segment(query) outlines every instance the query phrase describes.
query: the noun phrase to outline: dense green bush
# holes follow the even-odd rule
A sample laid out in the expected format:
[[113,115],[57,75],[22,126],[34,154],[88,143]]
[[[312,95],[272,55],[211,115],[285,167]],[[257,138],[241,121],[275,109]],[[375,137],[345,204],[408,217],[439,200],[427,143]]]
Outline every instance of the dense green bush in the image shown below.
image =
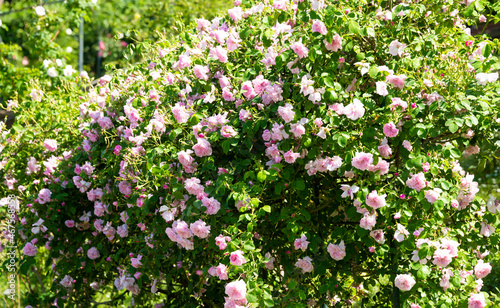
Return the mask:
[[[23,110],[45,110],[48,102],[63,123],[73,122],[77,131],[66,125],[55,131],[19,125],[2,135],[3,194],[15,194],[21,201],[18,236],[24,250],[19,272],[26,275],[32,266],[51,268],[46,274],[44,289],[26,293],[25,304],[53,303],[86,307],[97,301],[111,300],[113,306],[132,301],[138,306],[195,307],[333,306],[384,307],[392,305],[406,307],[493,307],[500,303],[498,296],[488,288],[481,292],[482,278],[488,277],[490,262],[499,250],[499,200],[476,197],[479,185],[456,162],[464,154],[477,155],[478,148],[498,151],[494,138],[498,135],[499,119],[498,42],[470,36],[465,26],[476,23],[488,2],[437,4],[433,1],[393,5],[392,1],[361,1],[275,1],[271,4],[245,1],[220,19],[198,21],[198,28],[184,30],[176,40],[142,45],[145,62],[101,78],[97,86],[61,79],[61,92],[33,92],[32,99],[10,103]],[[48,123],[38,117],[26,118],[28,123]],[[79,95],[77,88],[89,86],[87,95]],[[79,119],[72,117],[78,105]]]

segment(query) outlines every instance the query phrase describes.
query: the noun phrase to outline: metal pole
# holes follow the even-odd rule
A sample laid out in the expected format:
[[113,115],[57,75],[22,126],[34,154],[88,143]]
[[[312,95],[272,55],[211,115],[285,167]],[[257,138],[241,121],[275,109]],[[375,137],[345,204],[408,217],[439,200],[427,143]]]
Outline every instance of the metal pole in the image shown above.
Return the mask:
[[83,17],[80,18],[79,35],[79,72],[81,73],[83,70],[83,56],[84,44],[83,40],[84,36],[84,22]]

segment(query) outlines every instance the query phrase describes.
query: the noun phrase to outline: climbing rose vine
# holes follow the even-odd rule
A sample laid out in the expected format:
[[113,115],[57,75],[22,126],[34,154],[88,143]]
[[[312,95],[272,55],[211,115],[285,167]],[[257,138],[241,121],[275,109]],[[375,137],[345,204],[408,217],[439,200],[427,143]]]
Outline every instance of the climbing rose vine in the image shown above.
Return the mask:
[[[100,293],[111,294],[115,304],[131,296],[137,305],[162,307],[263,307],[346,306],[356,302],[363,307],[389,306],[395,297],[406,307],[484,307],[493,305],[495,296],[481,291],[483,280],[492,270],[489,259],[498,252],[498,201],[493,197],[486,200],[477,197],[478,187],[474,175],[465,173],[457,160],[463,155],[480,155],[481,148],[490,146],[499,126],[499,95],[497,42],[471,36],[468,25],[476,24],[486,1],[404,1],[296,1],[278,0],[262,2],[237,1],[225,16],[208,21],[200,18],[194,28],[183,32],[177,41],[144,45],[145,63],[105,76],[72,104],[79,105],[78,131],[70,138],[79,144],[73,148],[54,131],[34,141],[40,150],[10,158],[8,151],[23,130],[3,134],[5,192],[15,192],[22,200],[19,214],[24,263],[40,258],[53,268],[52,298],[60,304],[93,303]],[[50,95],[36,92],[43,100],[50,101]]]

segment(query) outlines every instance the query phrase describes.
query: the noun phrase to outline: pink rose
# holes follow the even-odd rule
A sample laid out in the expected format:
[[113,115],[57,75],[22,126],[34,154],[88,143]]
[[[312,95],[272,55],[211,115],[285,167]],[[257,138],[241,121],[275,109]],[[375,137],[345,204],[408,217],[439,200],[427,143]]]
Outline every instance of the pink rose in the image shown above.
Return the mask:
[[141,260],[143,256],[140,253],[137,258],[131,258],[131,264],[134,268],[138,268],[138,267],[142,266],[142,262],[139,261]]
[[394,124],[395,123],[390,122],[390,123],[385,124],[383,128],[383,133],[388,137],[395,137],[398,135],[399,131]]
[[40,204],[44,204],[51,201],[50,197],[51,199],[51,191],[48,189],[44,188],[42,189],[41,189],[38,195],[38,199]]
[[376,83],[376,93],[382,96],[387,96],[388,94],[387,88],[387,84],[385,82],[379,81],[377,82]]
[[183,166],[188,166],[192,165],[194,161],[193,157],[189,156],[194,152],[190,150],[185,150],[187,151],[179,151],[177,154],[179,161]]
[[243,255],[245,253],[237,249],[237,251],[232,252],[230,255],[230,262],[232,265],[239,266],[246,263],[247,262]]
[[228,236],[227,236],[220,235],[216,237],[215,240],[216,245],[218,246],[220,250],[224,250],[227,246],[227,242],[230,242],[231,240],[232,239]]
[[131,184],[126,181],[120,181],[119,185],[119,191],[124,195],[130,195],[132,193],[132,189]]
[[395,88],[402,89],[404,88],[404,84],[407,77],[408,76],[402,75],[390,75],[386,77],[386,81],[394,86]]
[[223,264],[219,264],[216,268],[216,274],[220,280],[227,280],[228,278],[228,268]]
[[303,274],[308,272],[312,272],[314,269],[312,262],[312,259],[309,257],[307,256],[302,259],[299,258],[297,262],[296,261],[295,266],[301,269]]
[[202,203],[207,209],[205,213],[211,215],[215,215],[220,209],[220,202],[218,202],[215,198],[211,197],[211,198],[204,197],[203,199],[202,197]]
[[304,251],[306,250],[309,243],[309,241],[307,241],[307,239],[306,235],[302,235],[301,238],[299,238],[295,239],[294,244],[295,250],[300,250]]
[[73,283],[73,278],[68,275],[65,275],[65,276],[60,282],[61,285],[67,288],[71,287]]
[[372,207],[373,209],[377,209],[385,206],[386,205],[386,201],[385,199],[387,195],[387,194],[382,195],[378,195],[376,190],[375,192],[375,190],[370,193],[369,194],[366,199],[366,204]]
[[484,261],[482,260],[478,260],[478,261],[474,268],[474,273],[478,279],[481,279],[485,277],[491,272],[492,268],[492,266],[488,263],[484,263]]
[[290,46],[293,51],[300,57],[298,58],[303,58],[307,56],[308,54],[308,48],[304,46],[302,42],[301,41],[293,43],[291,46]]
[[402,291],[408,291],[414,286],[416,282],[414,278],[409,274],[399,274],[401,275],[397,275],[395,279],[395,286],[401,290]]
[[191,65],[191,60],[189,56],[187,55],[180,55],[179,57],[178,66],[180,69],[188,67]]
[[369,153],[359,152],[357,152],[351,162],[351,165],[356,168],[360,170],[368,170],[369,168],[373,163],[373,155]]
[[172,109],[172,112],[175,118],[178,123],[183,123],[187,122],[190,116],[189,114],[183,106],[179,105],[179,103],[176,103],[174,107],[170,108]]
[[221,135],[226,138],[228,138],[233,137],[237,135],[237,133],[232,126],[224,125],[221,129]]
[[413,148],[411,144],[408,140],[404,140],[402,144],[405,149],[411,152]]
[[208,77],[209,69],[207,66],[195,65],[193,69],[193,71],[196,77],[199,79],[206,80],[204,81],[208,80],[209,76]]
[[37,254],[37,250],[36,246],[35,246],[30,242],[29,242],[24,246],[23,250],[23,254],[27,256],[35,256]]
[[172,225],[172,227],[173,231],[177,233],[180,237],[187,239],[187,238],[191,238],[193,235],[193,234],[189,227],[187,223],[181,220],[176,220]]
[[47,150],[51,152],[55,152],[57,149],[57,141],[52,139],[47,139],[44,141],[44,145]]
[[427,186],[427,181],[425,180],[425,176],[423,172],[420,172],[420,173],[412,175],[412,177],[406,181],[406,185],[411,188],[416,190],[419,191]]
[[438,188],[434,188],[434,189],[426,191],[425,196],[426,200],[432,204],[436,202],[440,195],[442,191],[442,190]]
[[480,293],[478,294],[471,294],[471,295],[468,302],[468,308],[484,308],[486,305],[484,294]]
[[201,238],[206,238],[209,236],[211,227],[206,225],[206,222],[202,221],[203,220],[198,220],[197,222],[191,223],[190,228],[194,235],[195,235]]
[[231,300],[242,300],[246,299],[246,285],[244,281],[242,280],[238,280],[230,283],[226,285],[225,289],[225,293],[228,295]]
[[212,150],[211,146],[209,142],[203,138],[198,138],[197,140],[197,144],[193,146],[193,150],[194,150],[196,156],[201,157],[208,156],[212,155]]
[[218,46],[214,48],[211,48],[210,51],[210,56],[211,58],[219,60],[219,61],[224,63],[228,61],[227,50],[225,50],[222,46]]
[[443,249],[439,248],[434,252],[434,256],[433,264],[438,265],[436,266],[446,267],[452,260],[452,255],[451,255],[449,250],[447,249]]
[[376,223],[376,217],[374,214],[370,215],[367,213],[365,213],[363,217],[360,221],[360,227],[367,230],[372,230]]
[[353,101],[353,103],[349,104],[342,109],[342,114],[344,114],[347,118],[352,120],[354,121],[364,116],[365,110],[364,106],[360,100],[355,98]]
[[[335,34],[333,37],[332,43],[328,43],[328,42],[326,39],[322,42],[324,43],[327,50],[336,52],[341,49],[342,49],[342,38],[338,35],[340,34]],[[343,63],[344,62],[340,61],[344,59],[340,57],[339,62]]]
[[391,99],[392,102],[390,106],[392,108],[390,109],[394,111],[398,108],[396,107],[401,107],[403,112],[404,111],[408,108],[408,106],[407,102],[404,101],[397,97]]
[[234,7],[236,8],[229,9],[228,12],[229,15],[231,19],[232,19],[236,22],[239,22],[237,21],[241,20],[243,12],[241,7]]
[[87,251],[87,255],[90,259],[94,260],[100,257],[100,254],[98,250],[96,249],[98,248],[93,247],[91,248]]
[[291,150],[287,151],[289,152],[284,153],[283,158],[284,156],[285,162],[286,162],[291,164],[295,162],[298,157],[300,157],[300,153],[295,153]]
[[339,245],[334,244],[330,243],[327,247],[327,251],[328,251],[332,259],[339,261],[343,259],[346,255],[345,249],[345,245],[344,241],[341,241]]
[[75,224],[73,220],[66,220],[65,223],[66,226],[70,228],[74,226]]
[[286,107],[280,106],[278,109],[278,113],[286,123],[288,123],[294,119],[295,113],[296,112],[292,111],[293,108],[291,104],[288,103],[284,106]]
[[312,30],[313,34],[315,32],[322,34],[320,35],[325,35],[327,34],[327,30],[326,27],[322,21],[318,20],[314,20],[312,26]]

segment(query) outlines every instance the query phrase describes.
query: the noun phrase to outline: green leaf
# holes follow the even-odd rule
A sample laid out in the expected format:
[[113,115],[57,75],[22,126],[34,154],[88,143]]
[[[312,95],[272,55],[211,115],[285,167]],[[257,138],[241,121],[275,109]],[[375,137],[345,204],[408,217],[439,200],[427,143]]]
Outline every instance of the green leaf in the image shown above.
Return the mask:
[[297,179],[293,184],[294,187],[298,190],[304,190],[305,188],[305,182],[301,179]]
[[259,171],[257,175],[257,179],[261,182],[265,181],[267,177],[267,172],[265,171]]
[[271,207],[268,205],[265,206],[264,205],[262,209],[267,212],[270,213],[271,211]]
[[355,21],[350,21],[348,26],[350,34],[351,33],[353,33],[357,35],[361,35],[360,32],[360,28],[359,24]]
[[490,44],[486,44],[483,48],[482,51],[482,55],[486,58],[488,58],[490,56],[491,52],[491,48]]
[[331,77],[327,76],[323,78],[323,81],[325,85],[331,88],[335,87],[334,86],[334,83]]
[[338,145],[343,148],[347,145],[348,138],[343,134],[341,135],[340,135],[337,141]]

